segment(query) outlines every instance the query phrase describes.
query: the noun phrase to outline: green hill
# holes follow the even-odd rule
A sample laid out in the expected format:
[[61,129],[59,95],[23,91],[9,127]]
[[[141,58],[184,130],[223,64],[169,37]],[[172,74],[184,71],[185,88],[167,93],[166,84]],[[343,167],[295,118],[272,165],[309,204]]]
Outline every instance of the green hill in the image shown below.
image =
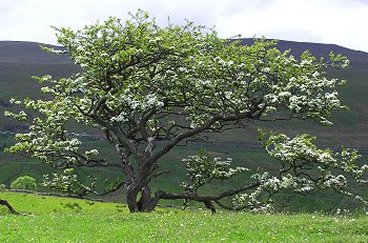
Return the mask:
[[0,192],[0,198],[5,199],[12,203],[17,210],[23,213],[23,216],[10,215],[4,207],[0,209],[0,242],[7,242],[142,242],[368,242],[368,220],[366,216],[342,216],[338,215],[328,216],[316,213],[312,214],[282,215],[238,213],[221,212],[214,215],[202,210],[187,210],[159,208],[154,212],[149,214],[143,213],[129,214],[126,205],[121,204],[97,202],[67,198],[39,196],[18,193]]

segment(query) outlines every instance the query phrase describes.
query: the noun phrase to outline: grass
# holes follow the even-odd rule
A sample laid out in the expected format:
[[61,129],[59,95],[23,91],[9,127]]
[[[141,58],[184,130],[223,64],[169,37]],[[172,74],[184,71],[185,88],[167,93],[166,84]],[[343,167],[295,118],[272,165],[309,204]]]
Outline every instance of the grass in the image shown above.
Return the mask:
[[10,215],[4,208],[0,208],[0,242],[368,242],[368,218],[364,216],[328,216],[320,214],[307,214],[285,215],[239,213],[222,212],[212,215],[203,210],[186,210],[158,208],[154,213],[144,213],[132,214],[128,213],[126,206],[121,204],[96,202],[67,198],[38,196],[29,194],[2,192],[0,198],[5,199],[12,203],[17,210],[23,212],[23,216]]

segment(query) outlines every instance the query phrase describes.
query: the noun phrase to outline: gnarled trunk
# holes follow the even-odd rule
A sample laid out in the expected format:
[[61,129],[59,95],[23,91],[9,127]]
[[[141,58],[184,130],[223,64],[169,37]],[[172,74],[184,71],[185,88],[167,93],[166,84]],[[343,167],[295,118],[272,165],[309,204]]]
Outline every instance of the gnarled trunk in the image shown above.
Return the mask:
[[154,197],[151,195],[151,191],[148,185],[144,185],[144,186],[140,188],[134,187],[127,187],[127,194],[126,198],[128,207],[130,212],[150,212],[157,206],[158,200]]
[[129,186],[127,189],[126,201],[130,212],[139,212],[139,209],[137,199],[139,192],[132,189],[129,189]]

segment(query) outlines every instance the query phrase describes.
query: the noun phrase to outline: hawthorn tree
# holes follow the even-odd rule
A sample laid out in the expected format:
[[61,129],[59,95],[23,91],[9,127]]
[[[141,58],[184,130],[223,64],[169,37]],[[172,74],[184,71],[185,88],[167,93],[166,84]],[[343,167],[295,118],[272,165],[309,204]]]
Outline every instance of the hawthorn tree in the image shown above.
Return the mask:
[[[201,195],[197,189],[214,180],[230,178],[249,169],[242,167],[230,168],[231,159],[220,159],[204,152],[184,159],[187,170],[188,180],[183,183],[184,192],[174,193],[159,190],[153,193],[150,187],[152,179],[166,174],[159,167],[160,159],[180,143],[200,137],[204,133],[214,133],[264,120],[312,119],[323,125],[332,125],[328,118],[332,112],[343,107],[340,103],[336,87],[344,82],[334,78],[327,78],[327,67],[346,67],[349,60],[339,55],[330,54],[330,60],[318,59],[306,51],[297,59],[288,51],[282,52],[275,47],[276,42],[257,38],[252,46],[241,46],[238,41],[221,39],[214,30],[188,22],[183,25],[169,24],[162,28],[143,11],[139,11],[124,22],[116,18],[109,18],[106,22],[90,25],[76,31],[69,28],[56,28],[58,42],[65,47],[65,51],[81,69],[70,77],[56,80],[49,76],[39,77],[38,81],[48,84],[41,90],[48,94],[48,99],[13,101],[31,111],[7,114],[29,124],[29,131],[15,135],[19,142],[8,151],[34,156],[61,168],[70,168],[87,166],[117,167],[124,175],[125,180],[112,189],[126,188],[126,201],[131,212],[152,211],[161,199],[181,199],[201,202],[215,212],[215,204],[231,209],[266,209],[276,202],[271,198],[274,194],[284,189],[305,193],[317,188],[330,188],[348,194],[348,179],[360,180],[368,167],[356,166],[355,161],[358,156],[355,150],[344,149],[339,155],[328,149],[318,149],[313,143],[313,136],[303,135],[292,138],[276,133],[263,134],[262,143],[270,155],[280,161],[280,171],[255,174],[245,185],[214,195]],[[71,132],[70,120],[95,127],[103,133],[120,158],[119,164],[101,156],[98,148],[86,150],[81,147],[82,142]],[[61,53],[57,49],[50,52]]]

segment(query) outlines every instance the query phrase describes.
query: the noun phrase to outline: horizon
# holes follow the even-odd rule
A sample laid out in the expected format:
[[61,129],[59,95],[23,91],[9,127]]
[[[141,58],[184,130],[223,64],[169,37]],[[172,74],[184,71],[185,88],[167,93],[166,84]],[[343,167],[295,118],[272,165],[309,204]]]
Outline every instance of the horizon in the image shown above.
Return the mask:
[[[312,42],[304,41],[298,41],[282,39],[278,39],[266,38],[268,40],[274,40],[284,42],[290,42],[302,44],[304,43],[307,44],[328,45],[332,45],[338,47],[339,47],[352,51],[366,53],[368,54],[368,51],[360,50],[352,48],[337,44],[333,43]],[[62,45],[58,44],[52,44],[43,42],[24,40],[0,40],[0,42],[16,42],[33,43],[43,45],[49,45],[53,46],[62,47]],[[241,40],[243,39],[246,40],[250,40],[255,38],[249,37],[240,37],[242,38],[235,38]]]
[[302,0],[298,1],[286,0],[208,0],[196,1],[192,0],[178,1],[158,0],[153,3],[145,0],[129,0],[125,1],[109,0],[102,2],[95,0],[88,1],[88,5],[84,0],[65,0],[61,2],[52,2],[44,0],[20,0],[15,2],[10,0],[3,0],[0,5],[2,29],[0,36],[0,40],[9,41],[30,41],[54,45],[57,44],[54,32],[49,26],[66,27],[78,29],[105,19],[109,16],[116,16],[122,19],[126,19],[129,11],[134,12],[139,8],[149,12],[152,17],[156,18],[159,25],[164,25],[167,21],[168,15],[173,24],[181,24],[186,19],[209,27],[214,26],[220,37],[227,38],[239,34],[243,37],[264,36],[268,39],[275,39],[299,42],[333,44],[354,50],[368,52],[368,31],[363,31],[360,23],[364,23],[368,12],[368,0],[328,0],[324,1],[312,0]]

